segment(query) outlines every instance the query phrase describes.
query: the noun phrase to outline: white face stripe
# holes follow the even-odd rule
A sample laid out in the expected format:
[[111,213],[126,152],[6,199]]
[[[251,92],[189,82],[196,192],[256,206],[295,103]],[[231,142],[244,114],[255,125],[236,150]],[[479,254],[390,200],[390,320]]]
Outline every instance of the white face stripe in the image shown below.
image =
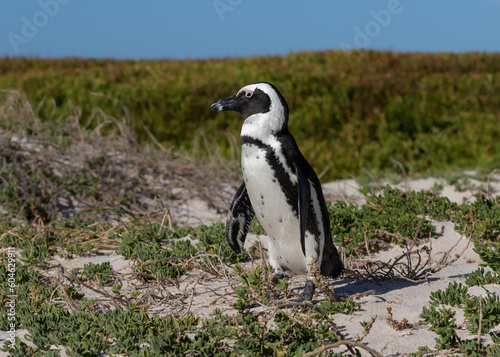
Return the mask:
[[238,93],[242,91],[250,91],[253,93],[257,88],[261,90],[269,96],[271,100],[271,108],[270,113],[284,113],[284,109],[282,105],[279,97],[273,87],[266,83],[254,83],[256,84],[251,84],[244,87],[239,90]]
[[250,136],[263,140],[263,136],[272,135],[282,128],[285,123],[285,110],[278,95],[272,86],[266,83],[254,83],[246,86],[240,89],[237,94],[243,91],[246,93],[249,92],[254,92],[257,88],[268,95],[271,101],[271,104],[269,112],[263,114],[261,113],[250,116],[245,120],[245,124],[257,125],[259,128],[254,128],[255,134]]
[[237,96],[242,92],[244,92],[246,97],[248,98],[252,97],[253,93],[254,93],[253,90],[248,89],[248,88],[245,87],[241,89],[237,92],[236,96]]

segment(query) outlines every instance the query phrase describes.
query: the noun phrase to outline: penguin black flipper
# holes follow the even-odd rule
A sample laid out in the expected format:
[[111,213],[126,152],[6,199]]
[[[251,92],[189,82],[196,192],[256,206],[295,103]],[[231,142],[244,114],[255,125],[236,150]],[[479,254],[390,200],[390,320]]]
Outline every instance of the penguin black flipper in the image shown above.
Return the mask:
[[255,213],[246,189],[245,183],[243,182],[237,191],[230,206],[226,222],[226,237],[230,246],[236,253],[240,253],[243,249],[248,230],[255,215]]
[[298,185],[298,208],[300,231],[300,241],[303,254],[306,256],[305,242],[305,238],[307,218],[307,214],[309,206],[311,196],[310,185],[307,178],[301,170],[299,166],[300,165],[296,165],[296,169]]

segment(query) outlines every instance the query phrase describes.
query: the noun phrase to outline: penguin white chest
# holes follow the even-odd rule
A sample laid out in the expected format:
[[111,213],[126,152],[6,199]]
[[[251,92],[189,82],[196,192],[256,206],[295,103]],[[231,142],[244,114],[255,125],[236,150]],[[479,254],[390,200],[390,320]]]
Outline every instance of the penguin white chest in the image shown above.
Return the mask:
[[[254,145],[242,145],[242,170],[248,194],[256,215],[269,237],[269,259],[272,266],[278,270],[290,271],[300,274],[306,274],[308,262],[301,249],[300,240],[300,231],[298,215],[290,205],[277,177],[276,172],[269,161],[266,150]],[[285,168],[292,182],[297,182],[297,177],[289,168]],[[286,166],[284,162],[279,164]]]

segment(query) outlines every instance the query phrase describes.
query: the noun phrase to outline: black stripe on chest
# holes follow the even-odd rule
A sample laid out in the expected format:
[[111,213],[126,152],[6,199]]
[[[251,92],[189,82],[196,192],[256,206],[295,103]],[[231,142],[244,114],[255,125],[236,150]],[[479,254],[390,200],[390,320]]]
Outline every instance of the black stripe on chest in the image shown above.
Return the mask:
[[[273,175],[281,187],[287,202],[292,209],[297,218],[298,216],[298,185],[293,183],[290,176],[285,169],[285,168],[278,158],[275,149],[259,140],[248,136],[241,136],[241,145],[252,145],[257,147],[265,152],[265,159],[266,161],[273,171]],[[287,159],[287,163],[294,174],[297,174],[294,165],[289,163]]]
[[[293,184],[290,177],[282,163],[278,158],[275,149],[259,140],[248,136],[242,136],[241,141],[242,145],[254,145],[266,153],[265,157],[266,161],[273,171],[274,176],[278,181],[286,198],[287,202],[292,209],[296,217],[299,219],[298,206],[298,184]],[[306,225],[306,230],[317,238],[320,236],[320,228],[317,224],[322,225],[326,235],[329,236],[329,221],[324,219],[328,216],[320,188],[313,182],[312,189],[317,194],[317,198],[322,208],[322,218],[323,222],[318,222],[318,218],[313,205],[312,197],[308,204],[308,210]],[[295,165],[289,158],[285,156],[286,163],[294,174],[297,175]],[[297,180],[301,179],[297,176]]]

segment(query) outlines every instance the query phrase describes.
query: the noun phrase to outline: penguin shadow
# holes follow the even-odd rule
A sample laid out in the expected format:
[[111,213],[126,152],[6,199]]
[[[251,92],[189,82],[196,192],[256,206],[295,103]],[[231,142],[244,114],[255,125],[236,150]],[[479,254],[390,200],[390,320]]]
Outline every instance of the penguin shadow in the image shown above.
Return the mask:
[[[345,296],[362,295],[370,292],[370,295],[374,295],[376,296],[403,289],[430,283],[441,279],[437,277],[429,277],[425,280],[419,281],[412,281],[402,278],[398,279],[384,280],[369,279],[365,280],[358,280],[349,278],[337,279],[330,284],[330,288],[334,288],[334,292],[336,296],[341,297]],[[316,301],[312,302],[318,302],[322,301],[322,297]],[[380,299],[384,300],[383,296],[379,296]]]

